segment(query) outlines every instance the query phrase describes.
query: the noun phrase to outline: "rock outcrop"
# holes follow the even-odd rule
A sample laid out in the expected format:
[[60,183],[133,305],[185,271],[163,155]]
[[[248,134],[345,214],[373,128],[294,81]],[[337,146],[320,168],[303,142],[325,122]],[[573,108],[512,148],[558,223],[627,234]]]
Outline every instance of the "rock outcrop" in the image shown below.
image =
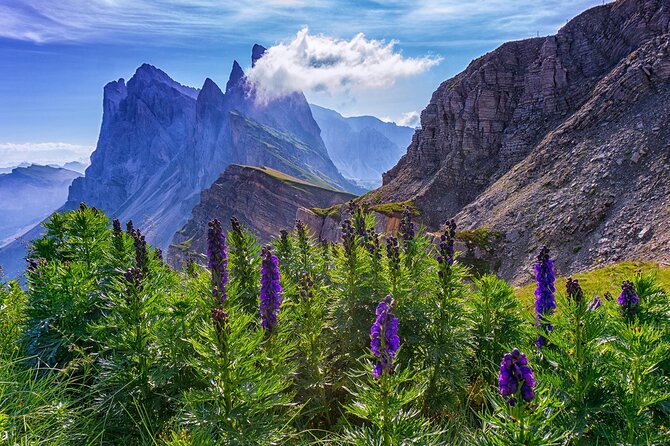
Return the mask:
[[267,167],[246,166],[233,164],[229,166],[211,186],[200,194],[200,203],[195,206],[187,223],[176,233],[168,251],[168,259],[172,264],[179,265],[192,253],[201,254],[206,252],[207,224],[213,217],[218,219],[227,226],[234,216],[264,242],[270,241],[282,229],[291,230],[295,223],[297,210],[301,207],[327,207],[351,200],[355,195],[318,186]]
[[588,10],[569,22],[554,36],[507,43],[471,63],[465,71],[440,85],[421,117],[422,126],[399,163],[384,175],[384,185],[363,200],[385,203],[411,201],[430,230],[436,230],[446,220],[455,216],[462,228],[489,227],[504,234],[503,259],[499,272],[505,277],[522,281],[528,278],[525,266],[542,243],[551,246],[562,274],[631,257],[670,262],[668,249],[670,180],[668,136],[665,125],[670,118],[669,96],[670,78],[669,61],[670,2],[666,0],[621,0]]
[[394,166],[405,152],[406,148],[411,141],[414,129],[382,121],[375,117],[369,116],[343,117],[339,112],[310,104],[314,118],[321,129],[321,136],[326,146],[329,156],[342,174],[347,178],[351,179],[364,186],[377,187],[381,185],[382,174]]

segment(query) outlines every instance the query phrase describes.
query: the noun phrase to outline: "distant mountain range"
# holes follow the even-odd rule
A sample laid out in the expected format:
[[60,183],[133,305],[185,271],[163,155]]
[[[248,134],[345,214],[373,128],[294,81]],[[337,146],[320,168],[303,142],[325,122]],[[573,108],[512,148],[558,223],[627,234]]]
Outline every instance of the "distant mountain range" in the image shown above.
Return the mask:
[[321,130],[321,135],[330,157],[343,176],[354,181],[358,184],[368,188],[380,186],[383,173],[393,167],[404,153],[411,142],[414,129],[383,121],[372,116],[344,117],[335,111],[311,104],[311,110],[314,117]]
[[68,188],[74,179],[80,177],[80,173],[67,169],[36,165],[30,165],[26,167],[16,167],[9,173],[0,174],[0,246],[5,245],[29,230],[66,202],[68,193]]

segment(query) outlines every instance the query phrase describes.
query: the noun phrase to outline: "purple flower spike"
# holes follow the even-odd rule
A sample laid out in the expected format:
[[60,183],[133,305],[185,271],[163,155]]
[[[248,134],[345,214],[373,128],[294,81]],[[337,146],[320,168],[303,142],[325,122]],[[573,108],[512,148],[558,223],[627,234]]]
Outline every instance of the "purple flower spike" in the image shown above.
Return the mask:
[[629,281],[624,281],[621,286],[622,287],[622,291],[617,300],[617,302],[620,306],[624,314],[629,315],[634,315],[640,303],[640,300],[636,293],[633,283]]
[[[538,255],[534,270],[537,285],[535,293],[536,299],[535,307],[536,311],[536,325],[547,331],[551,331],[554,327],[544,322],[544,316],[553,314],[555,307],[555,285],[554,287],[555,278],[552,259],[549,256],[549,251],[547,247],[543,247]],[[545,338],[540,335],[535,345],[542,348],[545,344]]]
[[389,374],[393,373],[394,369],[393,361],[400,346],[400,342],[398,334],[398,320],[392,311],[394,300],[389,294],[386,298],[379,303],[376,309],[376,317],[370,331],[371,338],[370,347],[373,354],[377,357],[377,361],[373,369],[373,375],[375,379],[380,378],[385,372]]
[[221,304],[226,300],[227,296],[226,287],[228,280],[228,273],[227,269],[228,259],[228,255],[225,236],[220,223],[216,218],[209,222],[207,251],[208,261],[208,267],[211,272],[211,276],[212,292],[216,300]]
[[529,367],[526,355],[521,353],[516,347],[511,352],[504,355],[501,361],[499,376],[499,388],[500,392],[503,397],[508,397],[507,402],[510,406],[516,404],[516,396],[519,390],[523,401],[528,402],[532,401],[535,395],[534,388],[536,383],[532,369]]
[[280,282],[279,260],[272,252],[271,247],[267,246],[263,248],[261,255],[262,259],[261,268],[261,284],[259,308],[261,315],[261,320],[262,326],[267,332],[272,333],[276,327],[278,314],[282,300],[282,290]]
[[602,304],[602,302],[601,300],[597,295],[589,305],[588,307],[588,311],[594,311],[599,308]]

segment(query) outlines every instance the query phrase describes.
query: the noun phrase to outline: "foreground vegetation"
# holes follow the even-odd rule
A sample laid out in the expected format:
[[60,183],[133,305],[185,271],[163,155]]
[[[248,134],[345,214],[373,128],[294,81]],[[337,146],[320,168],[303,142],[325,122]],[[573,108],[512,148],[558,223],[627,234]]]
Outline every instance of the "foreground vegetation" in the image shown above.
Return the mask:
[[[454,225],[449,226],[439,245],[433,246],[405,213],[399,237],[383,239],[373,231],[373,217],[356,208],[342,224],[343,234],[340,244],[317,244],[299,221],[292,233],[283,232],[272,245],[261,249],[254,237],[234,220],[226,235],[217,221],[210,223],[208,257],[189,261],[181,273],[165,265],[160,252],[147,246],[141,233],[129,223],[125,230],[92,207],[51,217],[43,238],[32,244],[25,291],[12,281],[0,287],[0,444],[87,445],[342,444],[363,445],[462,444],[502,445],[668,444],[670,436],[670,303],[653,272],[638,274],[625,264],[626,283],[601,283],[617,274],[591,273],[583,290],[576,280],[555,292],[553,265],[546,249],[539,253],[534,287],[518,290],[494,276],[472,277],[453,252]],[[616,288],[621,294],[593,296],[590,291]],[[536,300],[536,315],[525,308],[530,299]]]

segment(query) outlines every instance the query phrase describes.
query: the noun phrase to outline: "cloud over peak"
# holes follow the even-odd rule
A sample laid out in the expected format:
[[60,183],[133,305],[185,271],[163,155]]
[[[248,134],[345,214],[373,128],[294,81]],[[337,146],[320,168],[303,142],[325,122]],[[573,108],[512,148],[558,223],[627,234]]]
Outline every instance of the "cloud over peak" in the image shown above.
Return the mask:
[[270,47],[265,54],[255,65],[248,75],[248,79],[254,84],[261,98],[271,99],[298,91],[326,91],[335,94],[363,88],[386,88],[391,86],[400,78],[413,76],[424,72],[440,62],[441,58],[428,56],[415,58],[405,57],[395,49],[395,41],[387,42],[380,40],[369,39],[361,32],[349,40],[320,34],[314,35],[305,27],[298,32],[293,40]]

